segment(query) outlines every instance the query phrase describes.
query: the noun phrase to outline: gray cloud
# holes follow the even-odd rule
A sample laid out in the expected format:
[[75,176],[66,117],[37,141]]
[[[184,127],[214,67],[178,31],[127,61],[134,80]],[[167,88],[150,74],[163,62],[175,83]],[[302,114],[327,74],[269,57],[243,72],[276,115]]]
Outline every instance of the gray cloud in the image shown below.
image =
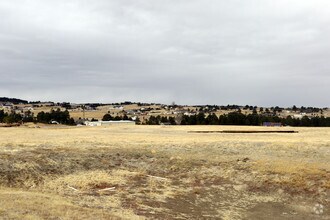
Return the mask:
[[126,100],[169,103],[173,101],[183,104],[241,104],[290,106],[294,104],[299,105],[329,106],[330,99],[329,95],[330,69],[328,62],[330,55],[330,14],[330,4],[327,0],[313,1],[259,0],[245,1],[241,0],[227,1],[170,0],[159,2],[152,0],[116,0],[112,1],[100,0],[34,0],[26,1],[12,0],[0,2],[0,96],[16,97],[31,100],[46,100],[80,102],[109,102]]

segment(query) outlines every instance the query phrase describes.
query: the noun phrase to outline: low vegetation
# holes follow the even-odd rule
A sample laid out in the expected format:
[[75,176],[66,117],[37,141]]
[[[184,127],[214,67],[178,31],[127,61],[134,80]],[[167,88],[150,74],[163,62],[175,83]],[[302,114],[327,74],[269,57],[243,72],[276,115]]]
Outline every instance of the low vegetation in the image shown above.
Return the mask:
[[330,127],[330,111],[328,108],[306,107],[303,106],[299,107],[294,106],[283,108],[278,106],[266,108],[267,107],[230,105],[225,106],[213,105],[200,105],[194,106],[178,105],[173,102],[171,105],[167,105],[154,103],[138,103],[128,102],[106,104],[104,103],[95,103],[75,104],[67,102],[58,103],[50,102],[29,102],[24,100],[9,98],[0,98],[0,123],[4,123],[8,124],[33,122],[38,123],[57,123],[69,125],[82,124],[87,120],[92,121],[104,120],[102,121],[119,120],[134,120],[136,124],[151,125],[236,125],[259,126],[266,122],[269,123],[278,123],[284,126],[305,127]]
[[[282,118],[275,115],[268,115],[253,113],[255,114],[244,114],[240,112],[232,112],[227,114],[221,115],[219,117],[215,114],[207,114],[201,113],[194,115],[189,116],[185,115],[181,116],[179,124],[182,125],[239,125],[256,126],[261,125],[265,122],[271,122],[280,123],[285,126],[306,127],[330,127],[330,117],[318,116],[312,117],[304,116],[300,119],[301,118],[294,118],[288,115],[286,118]],[[151,125],[158,125],[164,123],[172,124],[173,125],[177,123],[174,117],[151,116],[147,121],[146,124]]]
[[[0,218],[9,219],[96,219],[208,219],[212,218],[223,219],[269,219],[269,212],[274,219],[327,219],[330,215],[329,208],[330,176],[329,157],[328,153],[330,132],[329,128],[296,128],[299,133],[287,134],[241,134],[209,133],[188,133],[188,131],[219,130],[224,128],[216,126],[121,126],[99,127],[63,127],[49,126],[37,128],[32,124],[16,128],[0,128]],[[317,203],[325,208],[321,214],[313,211]],[[226,126],[226,130],[246,130],[246,127],[230,127]],[[266,128],[252,127],[255,130]]]
[[25,112],[23,116],[14,112],[10,113],[6,113],[2,110],[0,110],[0,123],[5,123],[9,124],[16,123],[24,123],[31,122],[40,123],[44,123],[48,124],[54,122],[67,125],[75,125],[75,123],[74,119],[70,117],[70,115],[68,111],[62,111],[59,109],[55,110],[51,110],[50,112],[39,112],[36,118],[35,118],[33,114],[29,111]]

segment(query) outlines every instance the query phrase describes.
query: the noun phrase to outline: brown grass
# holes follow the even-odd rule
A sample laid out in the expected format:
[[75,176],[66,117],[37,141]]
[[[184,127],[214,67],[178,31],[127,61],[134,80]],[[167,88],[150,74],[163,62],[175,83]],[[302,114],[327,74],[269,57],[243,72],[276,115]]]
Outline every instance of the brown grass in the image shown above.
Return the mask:
[[[0,198],[3,202],[0,211],[1,218],[18,219],[45,219],[57,217],[63,219],[106,219],[119,217],[124,219],[151,218],[169,219],[176,218],[206,218],[239,219],[247,216],[248,210],[260,203],[271,202],[303,203],[307,208],[317,202],[327,205],[328,199],[330,172],[329,158],[330,128],[296,128],[299,133],[289,134],[224,134],[214,133],[208,134],[190,133],[186,131],[215,130],[248,130],[250,127],[210,126],[121,126],[99,127],[62,127],[41,125],[40,128],[29,127],[9,128],[0,128]],[[263,130],[268,128],[253,127],[252,130]],[[281,130],[286,128],[269,128]],[[301,217],[308,215],[304,212]]]
[[4,188],[0,188],[0,201],[1,199],[0,215],[2,219],[62,219],[121,219],[110,212],[105,210],[99,210],[88,208],[83,207],[74,204],[68,200],[53,194],[49,194],[33,192]]

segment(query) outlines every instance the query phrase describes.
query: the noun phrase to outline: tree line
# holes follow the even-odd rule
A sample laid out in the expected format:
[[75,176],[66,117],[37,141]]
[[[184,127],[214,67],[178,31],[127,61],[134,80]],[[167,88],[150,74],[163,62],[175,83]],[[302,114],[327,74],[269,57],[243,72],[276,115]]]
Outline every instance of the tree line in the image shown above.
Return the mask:
[[0,110],[0,123],[5,123],[10,124],[20,122],[22,122],[23,118],[20,114],[16,114],[15,112],[9,114],[4,112],[3,110]]
[[221,115],[218,118],[214,113],[207,116],[203,113],[200,113],[196,115],[188,116],[182,116],[181,125],[245,125],[256,126],[261,125],[265,122],[271,122],[280,123],[283,125],[292,126],[315,127],[330,127],[330,117],[319,116],[315,116],[310,118],[308,116],[304,116],[301,118],[296,118],[289,116],[285,118],[281,118],[277,116],[271,116],[259,114],[250,114],[246,115],[242,113],[238,112],[232,112],[227,114]]
[[18,114],[14,112],[8,113],[6,113],[2,110],[0,110],[0,123],[5,123],[9,124],[16,123],[30,122],[41,123],[50,123],[53,121],[55,121],[61,124],[72,125],[76,124],[75,123],[74,119],[69,117],[71,116],[70,115],[68,111],[60,111],[60,109],[55,110],[57,111],[53,110],[50,112],[43,112],[43,111],[38,113],[36,118],[35,119],[33,115],[34,114],[29,111],[25,112],[24,115]]
[[42,123],[50,123],[53,121],[55,121],[61,124],[71,125],[75,125],[75,122],[73,118],[71,118],[69,113],[67,110],[63,111],[62,111],[59,109],[55,110],[57,111],[53,110],[50,112],[40,112],[37,114],[36,121]]
[[146,120],[145,124],[152,125],[158,125],[163,123],[168,124],[174,125],[178,124],[183,125],[238,125],[257,126],[261,125],[265,122],[269,122],[280,123],[284,126],[291,126],[300,127],[298,126],[307,127],[330,127],[330,117],[319,116],[311,117],[304,116],[301,118],[296,118],[289,116],[285,118],[281,118],[277,116],[273,116],[258,114],[250,114],[246,115],[242,113],[238,112],[232,112],[227,114],[221,115],[218,117],[215,113],[206,115],[202,112],[198,113],[199,114],[189,116],[184,114],[181,119],[182,120],[177,120],[173,117],[149,116],[151,117],[147,120]]
[[[206,115],[205,113],[201,112],[197,114],[189,116],[187,115],[183,115],[179,118],[160,116],[152,116],[144,123],[150,125],[169,124],[174,125],[178,124],[183,125],[251,125],[256,126],[261,125],[265,122],[271,122],[280,123],[285,126],[323,127],[330,127],[330,117],[318,116],[311,117],[305,116],[301,118],[296,118],[289,116],[285,118],[281,118],[275,115],[273,116],[255,113],[246,115],[239,112],[233,112],[218,116],[214,113]],[[6,113],[2,110],[0,110],[0,123],[16,123],[29,122],[50,123],[55,121],[61,124],[74,125],[75,123],[74,119],[72,118],[67,110],[61,111],[59,109],[49,112],[39,112],[35,118],[32,112],[28,111],[23,114],[18,114],[14,112]],[[133,120],[126,115],[113,117],[109,114],[105,114],[102,119],[103,121],[118,120]],[[141,123],[137,117],[136,123]]]
[[104,115],[102,119],[102,121],[113,121],[128,120],[132,120],[132,118],[128,117],[126,114],[122,116],[116,116],[114,117],[112,116],[108,113]]
[[6,102],[14,104],[21,104],[19,103],[27,104],[28,102],[28,101],[20,99],[12,98],[4,97],[0,97],[0,102]]
[[157,115],[159,116],[150,116],[148,120],[146,122],[147,125],[151,125],[168,124],[175,125],[177,124],[174,117],[168,117],[162,116],[164,117]]

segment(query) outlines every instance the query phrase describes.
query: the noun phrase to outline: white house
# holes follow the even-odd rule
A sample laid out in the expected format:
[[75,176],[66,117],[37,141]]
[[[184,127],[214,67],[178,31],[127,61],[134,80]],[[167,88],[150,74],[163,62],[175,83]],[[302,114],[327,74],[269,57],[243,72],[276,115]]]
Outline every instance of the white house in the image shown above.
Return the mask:
[[119,125],[135,125],[135,121],[123,120],[119,120],[121,121],[92,121],[94,122],[89,121],[85,121],[85,125],[88,126],[102,126]]
[[299,119],[302,119],[303,115],[299,114],[295,114],[294,113],[293,118]]

